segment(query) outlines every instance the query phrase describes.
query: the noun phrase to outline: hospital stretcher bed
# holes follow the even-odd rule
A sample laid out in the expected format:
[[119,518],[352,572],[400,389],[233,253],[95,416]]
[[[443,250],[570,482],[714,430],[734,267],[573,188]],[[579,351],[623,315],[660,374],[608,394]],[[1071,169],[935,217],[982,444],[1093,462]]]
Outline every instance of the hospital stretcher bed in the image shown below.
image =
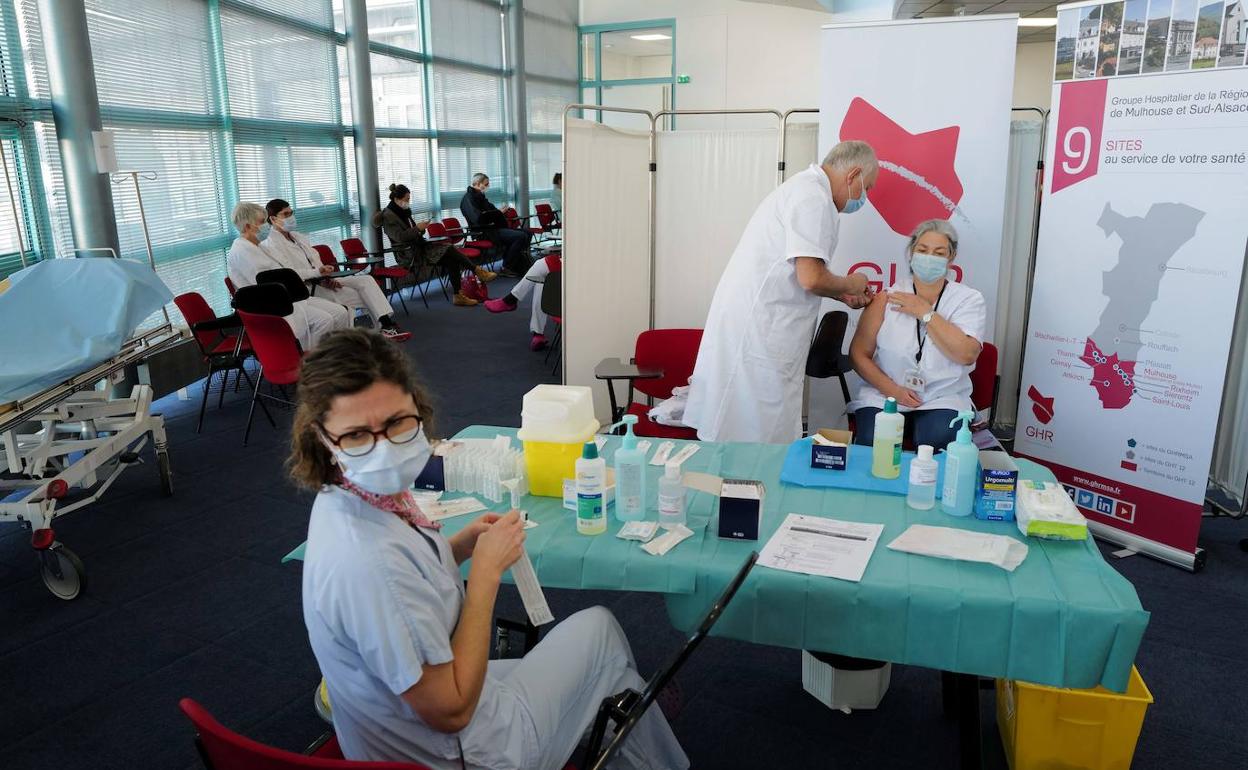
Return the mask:
[[54,519],[85,507],[99,499],[128,466],[141,463],[140,453],[151,441],[163,495],[172,495],[173,485],[163,418],[151,412],[153,393],[149,385],[136,385],[127,398],[113,398],[95,386],[122,370],[183,340],[187,332],[167,324],[131,337],[115,356],[69,379],[23,399],[0,406],[0,523],[16,521],[32,531],[31,543],[39,557],[43,582],[55,596],[67,600],[76,598],[87,583],[82,561],[55,538]]

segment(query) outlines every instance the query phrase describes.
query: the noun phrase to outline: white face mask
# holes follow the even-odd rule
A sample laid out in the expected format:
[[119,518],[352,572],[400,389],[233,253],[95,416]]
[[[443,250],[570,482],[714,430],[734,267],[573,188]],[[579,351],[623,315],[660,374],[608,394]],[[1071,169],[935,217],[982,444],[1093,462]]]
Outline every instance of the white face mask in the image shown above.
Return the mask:
[[421,427],[415,439],[404,444],[396,444],[382,437],[368,454],[358,457],[347,455],[337,448],[333,448],[333,454],[345,478],[366,491],[386,495],[396,494],[411,487],[426,465],[432,453],[431,447]]
[[289,232],[293,231],[296,226],[296,217],[293,213],[284,219],[280,219],[276,220],[280,223],[282,231]]
[[398,204],[401,209],[406,210],[410,210],[411,206],[410,204],[410,200],[406,201],[399,201]]

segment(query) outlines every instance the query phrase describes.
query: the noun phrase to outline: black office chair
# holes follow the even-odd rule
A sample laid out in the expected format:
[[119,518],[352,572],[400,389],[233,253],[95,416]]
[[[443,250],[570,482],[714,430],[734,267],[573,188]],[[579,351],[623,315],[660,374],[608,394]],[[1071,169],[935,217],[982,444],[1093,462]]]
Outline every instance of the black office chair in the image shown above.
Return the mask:
[[257,274],[256,279],[258,285],[269,284],[278,284],[284,288],[291,302],[298,302],[308,299],[311,295],[306,284],[295,271],[287,268],[274,269],[262,271]]
[[[545,360],[548,361],[551,354],[561,342],[562,334],[562,276],[561,271],[553,271],[548,276],[542,287],[541,310],[553,320],[557,325],[556,333],[550,344]],[[561,353],[556,353],[555,363],[551,373],[557,372],[561,359]]]
[[818,326],[809,350],[806,366],[806,375],[813,378],[825,379],[831,377],[838,378],[845,403],[848,404],[851,399],[845,374],[852,371],[852,366],[847,355],[843,353],[843,345],[848,322],[848,312],[837,310],[825,313]]
[[[252,313],[285,317],[293,313],[294,308],[289,289],[280,282],[263,282],[237,289],[231,303],[235,310]],[[275,270],[264,273],[278,273],[284,271]],[[294,275],[293,271],[285,270],[284,272]]]

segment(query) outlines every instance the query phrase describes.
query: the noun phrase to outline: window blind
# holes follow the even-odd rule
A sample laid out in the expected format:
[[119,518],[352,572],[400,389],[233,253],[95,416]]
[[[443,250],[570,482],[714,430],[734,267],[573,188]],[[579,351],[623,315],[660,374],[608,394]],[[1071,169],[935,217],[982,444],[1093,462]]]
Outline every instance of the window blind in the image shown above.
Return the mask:
[[490,177],[491,185],[489,194],[492,199],[506,199],[514,188],[505,145],[497,142],[484,145],[465,145],[440,142],[438,149],[438,165],[444,202],[457,208],[459,199],[466,190],[474,173],[481,172]]
[[280,15],[308,24],[319,26],[328,30],[333,29],[334,19],[334,6],[341,7],[341,0],[337,0],[333,5],[326,0],[232,0],[236,4],[243,4],[275,14]]
[[86,11],[100,103],[107,120],[108,108],[129,108],[150,113],[149,122],[156,119],[155,113],[175,112],[200,118],[220,113],[214,104],[213,57],[207,5],[199,0],[87,0]]
[[422,25],[420,0],[374,0],[368,4],[367,13],[370,42],[374,42],[412,51],[423,51]]
[[502,45],[502,16],[500,3],[487,0],[428,0],[431,47],[433,56],[503,69]]
[[232,117],[315,124],[339,124],[338,105],[333,93],[337,67],[335,45],[331,39],[225,7],[220,14],[230,111]]
[[389,185],[393,183],[406,184],[411,190],[413,211],[424,213],[432,210],[429,180],[430,141],[426,139],[410,138],[380,138],[378,142],[378,175],[380,200],[383,205],[389,201]]
[[375,125],[379,127],[414,129],[427,129],[425,97],[425,66],[420,62],[374,53],[370,57],[374,105]]
[[503,132],[504,128],[504,101],[503,82],[500,76],[455,67],[434,62],[433,69],[432,87],[436,125],[438,130]]
[[579,8],[577,0],[527,0],[524,4],[526,103],[529,134],[529,195],[536,200],[548,199],[554,173],[562,170],[560,141],[551,141],[548,137],[561,135],[563,114],[567,106],[578,101],[579,88],[578,57],[579,39],[578,28]]
[[573,84],[560,84],[529,78],[526,84],[528,123],[528,130],[532,133],[558,135],[562,133],[563,112],[568,105],[576,102],[578,88]]

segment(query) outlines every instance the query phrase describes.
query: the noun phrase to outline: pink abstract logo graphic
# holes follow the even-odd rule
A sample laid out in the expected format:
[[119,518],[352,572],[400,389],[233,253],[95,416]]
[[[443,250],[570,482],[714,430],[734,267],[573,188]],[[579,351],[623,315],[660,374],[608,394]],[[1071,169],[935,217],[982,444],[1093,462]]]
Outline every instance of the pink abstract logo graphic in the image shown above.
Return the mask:
[[1033,385],[1028,388],[1027,394],[1032,402],[1032,411],[1037,420],[1042,424],[1047,424],[1054,418],[1054,398],[1045,396]]
[[893,231],[907,237],[920,222],[930,219],[949,219],[963,198],[964,189],[954,167],[960,129],[956,125],[916,134],[911,133],[862,98],[856,96],[851,103],[840,128],[840,140],[864,140],[874,148],[880,163],[879,179],[868,195],[870,202]]

